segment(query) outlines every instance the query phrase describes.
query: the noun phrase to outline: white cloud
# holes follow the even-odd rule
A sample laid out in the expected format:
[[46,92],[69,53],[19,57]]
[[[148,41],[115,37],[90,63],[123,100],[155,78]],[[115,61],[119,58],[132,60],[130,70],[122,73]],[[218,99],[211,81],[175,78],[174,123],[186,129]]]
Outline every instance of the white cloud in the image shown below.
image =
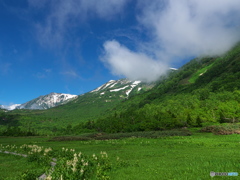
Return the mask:
[[114,75],[123,75],[133,80],[140,80],[148,82],[154,81],[158,79],[160,75],[161,75],[166,72],[167,68],[167,66],[163,63],[155,60],[142,53],[133,52],[128,49],[125,47],[120,45],[117,41],[113,40],[114,41],[108,41],[104,43],[104,47],[105,53],[103,57],[102,55],[102,60],[111,71]]
[[[100,0],[102,1],[96,0],[48,0],[48,8],[44,10],[49,14],[45,14],[46,18],[43,22],[36,23],[36,27],[38,39],[43,46],[60,46],[64,43],[66,43],[66,37],[69,36],[68,31],[72,28],[78,26],[78,27],[82,26],[82,22],[91,18],[102,18],[108,20],[112,19],[116,14],[120,13],[127,2],[127,0]],[[46,1],[38,0],[29,0],[30,7],[42,7],[46,4]],[[73,32],[72,30],[70,34]]]
[[[142,0],[138,0],[138,10],[139,14],[137,16],[139,24],[143,27],[150,40],[147,42],[139,42],[142,53],[133,52],[115,41],[109,41],[104,44],[105,55],[104,60],[113,74],[123,75],[131,79],[145,79],[149,81],[155,80],[166,71],[166,64],[172,64],[176,61],[182,61],[184,58],[204,56],[211,56],[220,55],[224,53],[234,46],[240,39],[240,0],[154,0],[148,1]],[[155,60],[154,60],[146,54],[152,54]]]
[[165,3],[160,6],[163,1],[158,1],[154,0],[148,7],[143,9],[142,13],[139,17],[139,22],[148,28],[152,32],[157,44],[163,49],[160,53],[170,56],[184,57],[185,56],[216,55],[224,53],[231,48],[234,44],[240,40],[240,25],[239,21],[240,17],[240,0],[180,0],[174,0],[164,1]]
[[126,4],[127,2],[127,0],[100,0],[102,1],[96,0],[80,0],[80,9],[86,13],[84,14],[92,15],[96,15],[99,17],[107,19],[110,19],[115,15],[121,12],[121,11]]
[[[240,40],[240,0],[153,0],[149,1],[143,0],[137,0],[137,8],[136,14],[141,32],[145,32],[144,36],[146,36],[147,42],[139,42],[135,52],[122,45],[115,41],[107,41],[104,45],[105,55],[103,59],[113,73],[119,75],[123,75],[129,78],[136,79],[143,79],[150,81],[155,79],[166,71],[167,64],[172,64],[176,61],[182,61],[182,59],[197,56],[210,56],[221,55],[230,49],[234,44]],[[38,38],[41,44],[48,47],[50,46],[57,47],[69,42],[67,38],[70,38],[73,31],[69,34],[71,28],[82,26],[82,23],[92,18],[110,20],[121,13],[124,14],[124,9],[131,0],[33,0],[29,0],[29,6],[37,8],[48,6],[45,10],[48,14],[43,15],[47,18],[43,22],[39,22],[36,26]]]

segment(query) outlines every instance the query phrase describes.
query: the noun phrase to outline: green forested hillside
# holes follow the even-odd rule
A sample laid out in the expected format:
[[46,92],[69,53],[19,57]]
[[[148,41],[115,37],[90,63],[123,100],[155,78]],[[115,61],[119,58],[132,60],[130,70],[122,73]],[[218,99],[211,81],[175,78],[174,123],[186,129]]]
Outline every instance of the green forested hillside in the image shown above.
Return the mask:
[[171,128],[190,126],[201,126],[205,124],[231,122],[238,122],[240,115],[240,46],[238,45],[222,57],[210,57],[199,59],[194,59],[175,72],[173,72],[163,79],[156,87],[140,96],[136,96],[120,104],[112,113],[98,119],[96,123],[96,127],[99,131],[114,132],[144,131],[147,130],[161,130]]
[[[160,130],[192,126],[202,126],[207,124],[228,122],[233,123],[239,121],[240,113],[240,46],[239,44],[223,56],[219,57],[214,57],[196,58],[186,64],[176,71],[169,71],[166,75],[161,77],[155,86],[146,84],[141,86],[142,90],[132,88],[132,94],[126,98],[126,94],[127,90],[121,91],[111,92],[111,88],[107,90],[97,92],[87,93],[68,103],[57,107],[46,110],[15,110],[11,112],[1,112],[1,127],[13,128],[15,132],[22,130],[33,133],[54,134],[78,134],[82,132],[89,131],[118,132],[146,131],[151,130]],[[113,88],[119,88],[124,86],[117,85]]]
[[[52,108],[45,110],[40,110],[18,109],[13,110],[6,113],[2,112],[0,115],[0,130],[4,131],[7,127],[13,128],[15,132],[20,130],[15,128],[18,127],[25,132],[32,131],[37,132],[41,134],[58,133],[67,133],[71,132],[72,127],[76,126],[83,122],[90,122],[98,118],[108,109],[110,109],[118,104],[119,102],[127,100],[131,96],[139,94],[152,88],[154,84],[139,83],[135,85],[133,85],[135,81],[129,81],[125,79],[123,79],[116,81],[112,80],[103,85],[98,91],[94,91],[83,94],[79,96],[75,99],[65,104]],[[13,121],[10,119],[15,119],[15,124],[9,122]],[[128,90],[129,92],[128,96],[127,94]],[[116,90],[121,89],[118,91]]]

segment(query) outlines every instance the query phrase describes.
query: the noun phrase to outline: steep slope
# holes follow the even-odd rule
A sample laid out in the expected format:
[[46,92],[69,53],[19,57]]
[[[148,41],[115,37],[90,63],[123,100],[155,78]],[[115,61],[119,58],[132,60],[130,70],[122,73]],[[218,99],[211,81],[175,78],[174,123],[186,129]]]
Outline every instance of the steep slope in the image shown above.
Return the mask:
[[[93,120],[97,118],[103,114],[106,110],[111,108],[115,106],[122,101],[125,101],[130,98],[138,94],[141,94],[155,86],[153,84],[149,84],[143,83],[139,81],[130,81],[126,79],[121,79],[119,80],[111,80],[92,91],[78,96],[74,99],[65,104],[59,105],[50,109],[42,110],[15,109],[14,111],[9,112],[9,114],[21,114],[21,123],[26,125],[26,127],[32,126],[35,130],[37,126],[38,131],[46,130],[49,134],[49,131],[53,132],[58,131],[62,128],[66,128],[67,125],[71,125],[71,126],[79,124],[81,122],[85,122],[89,120]],[[32,103],[34,104],[38,101],[36,98]],[[31,103],[29,103],[27,107],[32,107]]]
[[[127,80],[110,80],[110,81],[103,85],[92,91],[91,92],[91,93],[96,92],[102,92],[100,93],[101,95],[105,94],[105,91],[116,92],[125,90],[123,91],[126,93],[126,97],[132,92],[133,88],[134,88],[140,84],[142,82],[140,81],[134,81],[134,82]],[[139,86],[138,91],[141,90],[141,86],[140,88]],[[120,87],[123,85],[125,85],[124,87]]]
[[240,121],[240,45],[238,44],[230,51],[223,56],[219,57],[210,57],[192,60],[177,71],[173,71],[166,76],[153,88],[147,92],[138,96],[135,96],[119,104],[111,110],[104,117],[100,117],[96,122],[95,127],[98,131],[113,132],[124,132],[150,130],[159,130],[163,129],[190,126],[201,126],[207,123],[211,123],[236,122]]
[[142,92],[152,88],[154,85],[154,83],[150,84],[147,84],[140,81],[132,81],[125,79],[122,79],[118,80],[111,80],[108,82],[90,92],[90,93],[95,94],[102,95],[100,96],[106,95],[110,95],[107,97],[112,98],[114,97],[123,99],[133,95],[138,94],[142,91]]
[[77,98],[67,104],[56,107],[43,112],[43,114],[50,116],[57,117],[64,119],[71,122],[78,121],[83,121],[97,117],[101,114],[106,110],[114,106],[120,102],[129,98],[130,97],[148,90],[153,87],[153,84],[149,85],[149,84],[142,83],[139,81],[131,81],[124,79],[119,80],[111,80],[92,91],[78,96]]

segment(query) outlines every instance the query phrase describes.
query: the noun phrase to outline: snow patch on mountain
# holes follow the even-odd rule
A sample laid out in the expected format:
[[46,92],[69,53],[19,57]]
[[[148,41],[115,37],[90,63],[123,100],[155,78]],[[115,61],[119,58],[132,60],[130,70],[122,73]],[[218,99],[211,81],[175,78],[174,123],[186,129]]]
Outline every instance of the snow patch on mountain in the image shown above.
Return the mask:
[[133,85],[137,85],[142,82],[140,81],[134,81]]
[[131,89],[126,92],[127,97],[133,89],[135,87],[140,83],[142,82],[140,81],[134,81],[132,85],[131,84]]
[[[133,82],[129,80],[125,79],[120,79],[122,80],[111,80],[97,88],[89,92],[91,93],[100,91],[104,90],[108,90],[107,89],[111,91],[109,92],[114,92],[118,91],[123,90],[128,87],[131,86],[135,86],[139,84],[140,83],[142,82],[140,81],[133,81]],[[128,84],[127,86],[118,88],[116,89],[110,89],[112,88],[117,85],[117,86],[121,86],[126,84]]]
[[119,80],[111,80],[109,81],[97,88],[92,91],[90,91],[90,93],[94,93],[99,94],[99,98],[103,98],[101,96],[104,94],[112,93],[116,92],[120,92],[120,94],[114,95],[112,96],[114,97],[127,98],[129,97],[131,93],[133,93],[135,87],[136,89],[136,91],[140,91],[144,87],[149,87],[150,85],[151,84],[142,83],[141,81],[137,80],[133,81],[126,79],[121,79]]
[[117,83],[118,82],[114,83],[108,88],[110,88],[114,87]]
[[90,93],[95,92],[106,89],[107,87],[117,82],[116,80],[111,80],[106,83],[95,89],[89,92],[92,92]]
[[113,80],[111,80],[106,84],[105,85],[102,89],[102,90],[106,88],[110,85],[114,83],[116,81]]
[[92,92],[96,92],[100,90],[100,89],[106,84],[102,85],[99,87],[91,91]]
[[128,85],[126,86],[121,88],[110,90],[110,92],[114,92],[122,90],[127,88],[128,87],[130,86]]

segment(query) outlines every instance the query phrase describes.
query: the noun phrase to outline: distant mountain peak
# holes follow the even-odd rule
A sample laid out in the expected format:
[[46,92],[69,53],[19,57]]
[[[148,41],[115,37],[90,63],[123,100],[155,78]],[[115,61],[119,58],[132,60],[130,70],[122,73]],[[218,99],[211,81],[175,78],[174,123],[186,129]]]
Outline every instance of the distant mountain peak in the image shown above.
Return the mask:
[[60,105],[65,104],[77,98],[78,97],[82,97],[86,94],[91,94],[99,96],[98,98],[107,99],[103,101],[106,102],[112,102],[115,98],[118,102],[118,99],[122,99],[127,98],[132,94],[137,94],[141,92],[139,91],[145,91],[152,88],[152,86],[137,80],[120,79],[118,80],[110,80],[104,84],[89,92],[78,96],[76,95],[61,93],[52,92],[46,95],[42,95],[37,98],[34,99],[22,104],[18,104],[9,106],[5,106],[1,105],[0,108],[9,110],[20,109],[47,109]]
[[0,105],[0,108],[3,109],[9,110],[13,110],[17,107],[21,105],[22,104],[14,104],[12,105]]
[[41,96],[37,98],[27,102],[23,104],[16,108],[21,109],[46,109],[54,107],[58,105],[64,104],[72,99],[76,98],[78,96],[76,95],[66,94],[62,93],[58,93],[52,92],[52,93],[42,96]]
[[11,110],[18,109],[46,109],[54,107],[58,105],[64,104],[68,102],[77,97],[77,95],[67,94],[62,93],[58,93],[52,92],[52,93],[45,95],[39,96],[39,97],[29,101],[23,104],[16,104],[9,106],[7,106],[1,105],[2,110],[3,109]]

